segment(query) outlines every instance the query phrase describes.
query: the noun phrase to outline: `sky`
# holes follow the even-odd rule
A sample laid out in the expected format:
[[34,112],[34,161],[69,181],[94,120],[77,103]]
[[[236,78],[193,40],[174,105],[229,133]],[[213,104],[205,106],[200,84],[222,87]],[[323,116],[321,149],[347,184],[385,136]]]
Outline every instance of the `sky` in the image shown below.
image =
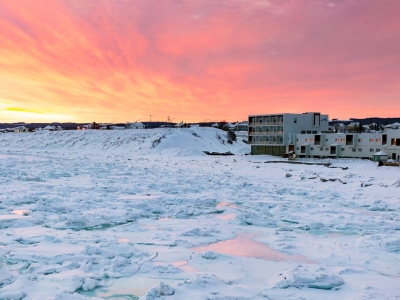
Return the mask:
[[319,112],[329,114],[329,118],[400,117],[400,1],[396,0],[208,0],[0,0],[0,122],[88,122],[165,121],[169,119],[175,122],[226,121],[246,120],[249,114]]

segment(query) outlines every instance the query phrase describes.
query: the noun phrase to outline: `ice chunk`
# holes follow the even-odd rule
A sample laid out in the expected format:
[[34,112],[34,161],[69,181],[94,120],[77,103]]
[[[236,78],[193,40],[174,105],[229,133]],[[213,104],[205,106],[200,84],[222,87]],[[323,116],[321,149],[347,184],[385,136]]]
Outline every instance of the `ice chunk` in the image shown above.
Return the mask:
[[302,288],[306,287],[311,288],[329,290],[341,286],[344,282],[342,277],[336,274],[329,272],[323,268],[320,268],[316,270],[308,270],[312,267],[305,267],[300,266],[289,270],[279,275],[277,279],[272,283],[272,287],[276,288],[285,289],[291,287]]
[[170,286],[169,285],[162,282],[159,282],[161,283],[157,286],[150,289],[144,296],[139,298],[141,300],[147,300],[160,299],[160,298],[164,299],[163,295],[164,296],[169,296],[174,295],[175,291],[175,289]]
[[202,254],[202,256],[203,258],[208,259],[215,259],[220,255],[213,252],[209,251]]

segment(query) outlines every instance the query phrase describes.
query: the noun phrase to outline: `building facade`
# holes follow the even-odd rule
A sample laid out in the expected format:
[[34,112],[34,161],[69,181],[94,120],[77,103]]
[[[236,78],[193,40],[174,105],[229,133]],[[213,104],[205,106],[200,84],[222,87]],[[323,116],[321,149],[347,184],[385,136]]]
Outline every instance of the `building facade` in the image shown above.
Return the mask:
[[307,112],[309,113],[297,114],[290,114],[286,113],[278,114],[250,115],[248,120],[249,126],[249,143],[251,146],[251,153],[255,155],[261,154],[278,155],[282,155],[287,152],[295,150],[295,144],[296,134],[315,134],[328,131],[328,115],[322,115],[317,112]]
[[251,153],[254,155],[266,154],[280,156],[290,151],[294,151],[298,157],[307,157],[312,158],[329,157],[334,158],[343,157],[372,159],[374,154],[380,151],[386,152],[390,158],[397,160],[400,158],[400,129],[388,129],[384,132],[366,133],[336,133],[328,132],[328,115],[322,115],[313,111],[312,113],[296,114],[283,114],[249,115],[249,143],[251,146]]

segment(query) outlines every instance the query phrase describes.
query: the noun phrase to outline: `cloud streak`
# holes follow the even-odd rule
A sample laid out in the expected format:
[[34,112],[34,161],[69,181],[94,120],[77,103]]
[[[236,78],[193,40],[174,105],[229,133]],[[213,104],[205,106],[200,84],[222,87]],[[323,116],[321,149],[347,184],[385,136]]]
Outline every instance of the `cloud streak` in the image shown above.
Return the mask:
[[146,120],[151,113],[157,120],[165,120],[168,116],[189,121],[209,119],[241,120],[251,113],[322,111],[336,117],[392,116],[399,109],[400,41],[398,37],[400,6],[396,1],[314,1],[272,0],[268,1],[154,0],[143,1],[135,0],[83,0],[38,1],[28,0],[0,0],[0,112],[6,108],[1,103],[7,100],[7,107],[18,107],[68,116],[74,121]]

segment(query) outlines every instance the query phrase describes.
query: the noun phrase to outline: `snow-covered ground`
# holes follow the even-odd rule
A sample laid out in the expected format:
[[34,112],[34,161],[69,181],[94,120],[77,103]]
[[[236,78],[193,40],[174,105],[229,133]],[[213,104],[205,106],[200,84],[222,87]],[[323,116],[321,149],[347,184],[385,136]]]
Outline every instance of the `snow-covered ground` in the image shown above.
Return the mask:
[[[393,167],[377,167],[377,163],[359,160],[337,160],[329,167],[321,165],[289,164],[270,156],[245,156],[251,149],[239,139],[231,145],[227,143],[225,132],[210,128],[108,131],[74,131],[0,134],[0,299],[138,299],[309,299],[400,299],[400,169]],[[206,156],[202,150],[220,152],[232,151],[236,156]]]

